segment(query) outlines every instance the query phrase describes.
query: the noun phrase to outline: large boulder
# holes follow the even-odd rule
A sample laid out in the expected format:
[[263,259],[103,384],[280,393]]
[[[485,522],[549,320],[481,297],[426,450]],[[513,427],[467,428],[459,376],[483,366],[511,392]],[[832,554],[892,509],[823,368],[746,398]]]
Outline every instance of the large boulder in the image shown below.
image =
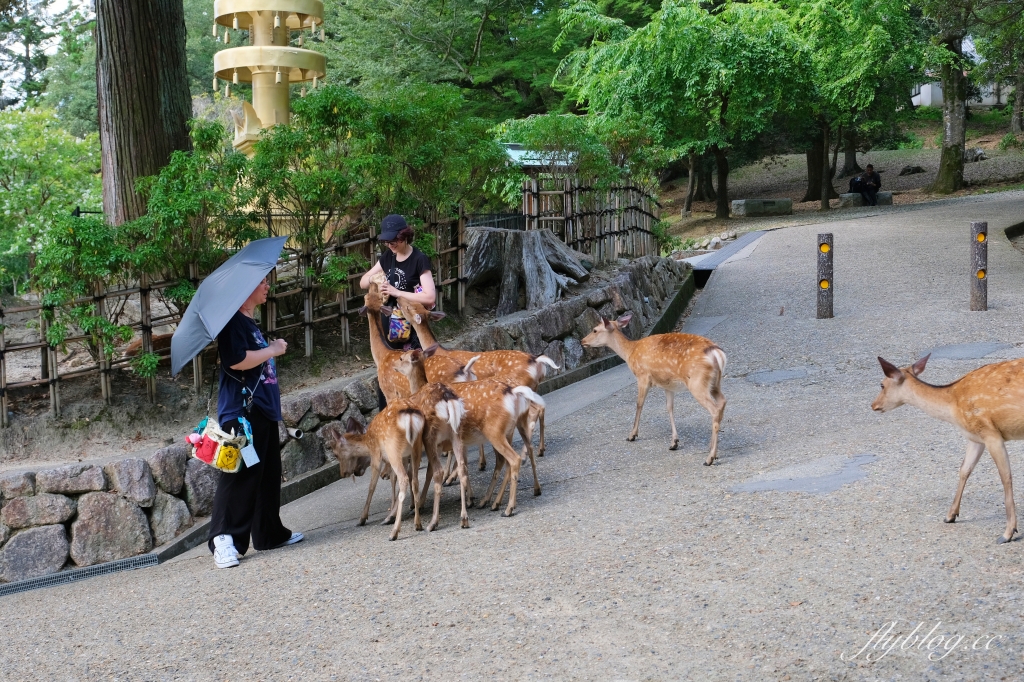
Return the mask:
[[36,490],[39,494],[45,492],[67,494],[75,494],[106,490],[106,478],[101,467],[85,464],[73,464],[64,467],[36,472]]
[[7,526],[0,522],[0,547],[9,540],[11,536],[11,529]]
[[34,526],[41,526],[64,523],[74,515],[76,507],[75,501],[62,495],[43,493],[38,495],[27,497],[18,497],[8,503],[0,513],[0,522],[12,529],[19,529]]
[[349,399],[341,388],[334,387],[327,387],[316,392],[312,395],[310,403],[312,411],[323,420],[332,420],[336,419],[345,412],[349,404]]
[[0,497],[5,500],[10,500],[17,497],[30,496],[35,493],[35,474],[30,472],[6,474],[0,478]]
[[104,469],[113,490],[129,500],[142,507],[151,507],[157,492],[148,462],[139,458],[130,458],[107,465]]
[[156,451],[148,460],[152,476],[157,486],[163,491],[172,495],[178,495],[183,487],[186,464],[189,453],[189,447],[183,444],[175,444]]
[[219,478],[222,474],[216,469],[194,458],[188,458],[185,475],[185,497],[188,508],[193,516],[198,517],[209,516],[212,511],[214,498]]
[[345,386],[344,391],[348,398],[357,405],[362,412],[369,412],[377,408],[378,404],[376,389],[376,377],[369,379],[358,379]]
[[[564,336],[572,332],[574,321],[573,307],[561,303],[557,303],[537,312],[536,319],[542,339],[547,342]],[[582,310],[576,314],[580,314]]]
[[299,422],[297,428],[305,433],[312,432],[317,428],[321,421],[315,412],[311,409]]
[[281,410],[282,418],[287,426],[295,427],[307,412],[310,408],[311,402],[309,394],[298,394],[296,395],[284,397],[281,402]]
[[292,480],[297,476],[317,468],[325,462],[325,454],[322,439],[318,433],[307,431],[302,439],[292,439],[281,449],[282,474],[285,480]]
[[583,348],[579,340],[573,337],[567,337],[563,343],[563,357],[564,361],[563,370],[568,371],[578,367],[583,357]]
[[[592,308],[587,308],[581,315],[576,318],[574,326],[574,334],[577,338],[581,339],[591,333],[596,325],[601,322],[601,316]],[[607,305],[607,299],[601,304]]]
[[63,567],[68,557],[69,546],[64,525],[49,525],[29,529],[18,533],[6,544],[0,554],[0,581],[11,582],[28,579],[55,573]]
[[155,546],[163,545],[176,537],[193,525],[193,518],[185,502],[171,495],[158,491],[150,511],[149,518],[150,527],[153,537]]
[[558,340],[554,340],[545,348],[543,354],[552,360],[552,361],[562,369],[556,370],[549,367],[545,367],[548,377],[557,374],[564,370],[565,364],[563,350],[563,342]]
[[82,496],[78,502],[78,517],[71,527],[70,556],[77,566],[87,566],[142,554],[152,549],[152,537],[148,521],[142,509],[130,501],[112,493],[94,492]]

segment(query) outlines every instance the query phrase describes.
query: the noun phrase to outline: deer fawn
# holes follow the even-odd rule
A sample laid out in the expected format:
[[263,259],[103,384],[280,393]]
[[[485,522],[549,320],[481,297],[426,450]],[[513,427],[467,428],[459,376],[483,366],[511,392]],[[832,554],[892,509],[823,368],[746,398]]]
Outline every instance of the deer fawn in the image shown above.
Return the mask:
[[881,391],[871,406],[873,410],[884,413],[905,404],[914,405],[930,416],[955,425],[967,438],[967,451],[959,471],[959,486],[944,522],[954,523],[960,511],[961,498],[967,481],[986,447],[995,463],[1004,489],[1006,527],[998,543],[1009,542],[1017,531],[1010,465],[1004,441],[1024,439],[1024,359],[1015,360],[986,365],[945,386],[933,386],[917,378],[925,369],[929,354],[908,367],[900,369],[882,358],[878,358],[885,376],[881,384]]
[[[535,391],[546,374],[546,368],[559,369],[558,365],[546,355],[534,356],[521,351],[509,350],[488,351],[483,353],[459,350],[449,350],[440,346],[429,325],[428,320],[440,320],[446,315],[442,312],[428,311],[420,304],[399,298],[399,306],[404,316],[414,328],[423,347],[437,345],[437,351],[424,361],[428,381],[452,381],[456,382],[474,380],[457,375],[451,378],[447,373],[452,369],[450,362],[454,360],[468,368],[472,364],[474,375],[479,379],[495,379],[516,386],[526,386]],[[539,407],[539,439],[538,456],[543,457],[545,452],[545,428],[543,407]],[[480,451],[479,470],[483,471],[487,465],[482,445]]]
[[[382,466],[382,458],[391,466],[393,476],[397,477],[399,490],[397,498],[392,507],[392,513],[397,510],[390,540],[397,539],[401,526],[403,505],[408,493],[410,479],[405,469],[404,460],[420,449],[426,418],[424,414],[406,401],[395,400],[376,416],[365,431],[357,420],[350,418],[345,433],[339,422],[330,422],[320,431],[325,445],[331,449],[343,469],[350,460],[369,456],[371,463],[371,474],[369,492],[359,526],[364,524],[369,512],[369,507]],[[418,512],[417,493],[414,487],[413,495],[417,530],[421,529]],[[435,487],[435,513],[439,505],[439,498]]]
[[[543,403],[543,399],[527,387],[511,387],[501,382],[490,380],[480,380],[473,382],[453,385],[452,389],[462,401],[465,413],[451,443],[455,456],[463,498],[462,525],[468,527],[465,501],[468,496],[468,474],[466,470],[465,447],[489,442],[497,453],[509,464],[510,498],[504,516],[511,516],[516,507],[517,478],[522,459],[512,447],[510,440],[514,428],[526,419],[529,403],[538,402]],[[426,386],[426,374],[422,361],[426,351],[407,351],[394,367],[406,375],[413,390],[419,390]],[[540,493],[534,463],[535,493]],[[500,502],[500,496],[491,508],[496,509]],[[498,493],[503,493],[505,479]]]
[[627,440],[632,441],[637,438],[641,412],[648,391],[652,385],[665,389],[667,408],[672,426],[672,443],[669,450],[677,450],[678,438],[674,416],[674,395],[685,388],[711,415],[713,420],[710,453],[704,464],[711,465],[716,459],[719,430],[726,403],[720,387],[726,364],[726,354],[710,340],[696,335],[675,333],[654,335],[635,341],[628,339],[622,331],[632,318],[632,314],[628,312],[614,321],[603,319],[581,343],[586,347],[608,347],[625,360],[638,382],[637,404],[633,428]]
[[367,317],[370,330],[369,335],[372,355],[377,369],[378,381],[381,391],[388,402],[411,395],[407,381],[402,375],[393,370],[394,363],[403,351],[391,349],[384,340],[385,334],[381,324],[380,317],[383,301],[376,283],[371,283],[369,291],[364,295],[364,306],[358,309],[358,313]]

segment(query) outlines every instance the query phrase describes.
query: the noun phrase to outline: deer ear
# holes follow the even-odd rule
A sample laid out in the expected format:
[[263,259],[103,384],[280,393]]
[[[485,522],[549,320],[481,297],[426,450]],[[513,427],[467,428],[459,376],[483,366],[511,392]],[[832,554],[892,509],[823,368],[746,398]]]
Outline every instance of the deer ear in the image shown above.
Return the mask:
[[438,349],[438,344],[435,343],[431,346],[427,348],[422,351],[423,356],[427,358],[431,357],[435,354]]
[[423,322],[422,317],[420,314],[417,313],[413,315],[413,319],[415,323],[420,324]]
[[357,310],[358,314],[365,317],[367,315],[367,311],[368,309],[366,305],[364,305]]
[[633,316],[632,312],[626,312],[616,320],[621,329],[622,328],[626,327],[629,323]]
[[930,352],[929,354],[921,358],[917,361],[911,366],[911,371],[914,376],[918,375],[924,371],[928,360],[930,357]]
[[346,433],[357,434],[365,433],[365,429],[363,425],[354,417],[350,416],[347,423],[346,429]]
[[429,318],[434,321],[440,320],[446,318],[446,313],[439,311],[433,311],[429,313]]
[[380,312],[388,316],[392,315],[394,311],[393,307],[391,306],[382,305],[380,308]]
[[601,325],[604,329],[608,329],[612,327],[611,326],[610,321],[602,316],[601,319]]
[[892,379],[902,379],[902,373],[900,369],[891,363],[880,357],[877,358],[886,376]]

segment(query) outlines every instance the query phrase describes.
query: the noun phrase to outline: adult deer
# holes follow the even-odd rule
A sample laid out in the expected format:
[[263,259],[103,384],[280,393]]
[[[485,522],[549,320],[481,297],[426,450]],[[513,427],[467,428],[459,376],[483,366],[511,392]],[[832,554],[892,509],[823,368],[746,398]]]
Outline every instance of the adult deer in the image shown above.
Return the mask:
[[389,403],[395,399],[407,397],[411,394],[407,380],[400,374],[393,369],[393,365],[401,355],[403,351],[391,349],[384,340],[385,336],[380,319],[380,314],[383,302],[376,283],[372,283],[369,290],[364,296],[364,306],[358,309],[358,313],[367,317],[370,330],[369,336],[372,356],[377,368],[378,383],[382,392]]
[[884,413],[905,404],[914,405],[930,416],[955,425],[967,438],[967,451],[959,472],[959,483],[953,502],[945,519],[945,523],[954,523],[959,514],[962,495],[968,479],[986,447],[995,463],[1004,489],[1004,501],[1007,520],[1004,532],[997,543],[1009,542],[1017,531],[1010,465],[1004,441],[1024,439],[1024,359],[989,364],[971,372],[951,384],[936,387],[917,378],[924,370],[930,354],[902,369],[879,357],[879,361],[885,376],[881,384],[881,391],[871,405],[873,410]]
[[636,341],[631,340],[621,331],[631,321],[632,313],[627,313],[615,320],[603,319],[581,343],[586,347],[609,347],[624,360],[638,381],[638,396],[633,428],[627,440],[632,441],[637,439],[641,412],[648,391],[652,385],[665,389],[667,409],[672,427],[672,443],[669,450],[677,450],[678,438],[674,416],[674,395],[686,388],[711,415],[713,420],[710,453],[704,464],[711,465],[716,459],[719,430],[726,403],[720,386],[727,360],[725,352],[711,341],[703,337],[689,334],[671,333],[649,336]]

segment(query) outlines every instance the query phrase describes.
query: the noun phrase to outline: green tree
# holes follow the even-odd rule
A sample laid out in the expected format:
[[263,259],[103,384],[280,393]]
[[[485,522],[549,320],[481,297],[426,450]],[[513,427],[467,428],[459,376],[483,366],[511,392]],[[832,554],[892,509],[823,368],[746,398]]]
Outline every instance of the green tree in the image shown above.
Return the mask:
[[4,276],[19,278],[27,275],[28,254],[36,250],[38,241],[43,238],[56,218],[70,214],[75,207],[95,208],[100,204],[99,143],[95,133],[79,139],[63,130],[55,113],[48,109],[0,110],[0,251]]
[[[6,16],[0,14],[0,80],[8,83],[8,89],[13,90],[25,102],[35,101],[46,88],[44,74],[49,57],[46,51],[54,36],[50,11],[51,0],[22,0],[16,2]],[[9,83],[15,81],[19,84],[12,88]]]
[[74,136],[81,137],[98,132],[97,94],[96,87],[96,47],[93,38],[95,20],[88,5],[72,6],[56,18],[59,40],[56,53],[50,58],[46,71],[47,89],[43,96],[43,101],[55,109],[64,127]]

